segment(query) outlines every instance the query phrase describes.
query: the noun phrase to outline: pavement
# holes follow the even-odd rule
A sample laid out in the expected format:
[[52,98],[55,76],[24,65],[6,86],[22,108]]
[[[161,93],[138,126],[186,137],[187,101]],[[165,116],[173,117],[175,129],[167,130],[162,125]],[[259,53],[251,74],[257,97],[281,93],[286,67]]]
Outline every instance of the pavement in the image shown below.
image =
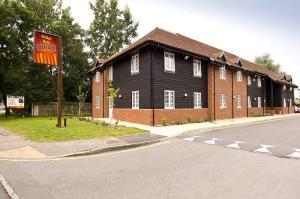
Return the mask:
[[[193,199],[277,199],[295,199],[300,197],[300,160],[284,158],[261,152],[249,151],[212,143],[218,139],[243,141],[250,144],[257,145],[263,144],[276,146],[284,146],[292,148],[299,148],[300,118],[296,117],[286,120],[281,120],[252,125],[208,131],[204,132],[200,130],[186,133],[159,144],[107,154],[100,154],[89,156],[82,156],[69,159],[34,161],[0,161],[0,171],[21,199],[50,199],[55,198],[76,199],[95,198],[112,199],[116,198],[121,199],[180,199],[184,198]],[[206,138],[197,142],[195,136],[202,136]]]

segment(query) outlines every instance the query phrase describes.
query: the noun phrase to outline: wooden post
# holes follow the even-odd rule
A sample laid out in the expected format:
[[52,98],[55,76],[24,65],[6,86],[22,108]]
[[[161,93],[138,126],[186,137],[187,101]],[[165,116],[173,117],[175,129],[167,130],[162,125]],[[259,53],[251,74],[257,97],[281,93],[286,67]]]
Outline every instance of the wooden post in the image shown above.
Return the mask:
[[59,128],[61,128],[61,121],[62,105],[61,107],[62,99],[62,61],[61,44],[61,36],[59,39],[59,57],[58,70],[57,87],[57,125],[55,125]]

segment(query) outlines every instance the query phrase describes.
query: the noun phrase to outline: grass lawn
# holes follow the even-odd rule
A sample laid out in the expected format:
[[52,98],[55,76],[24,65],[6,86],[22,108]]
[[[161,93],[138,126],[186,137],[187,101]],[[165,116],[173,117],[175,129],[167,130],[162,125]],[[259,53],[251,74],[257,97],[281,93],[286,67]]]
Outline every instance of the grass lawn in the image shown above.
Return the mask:
[[107,126],[92,124],[84,121],[80,121],[74,118],[68,117],[67,124],[67,128],[56,128],[56,117],[35,117],[21,118],[11,117],[6,121],[4,116],[0,116],[0,127],[4,128],[10,131],[22,136],[27,139],[34,141],[42,142],[65,141],[74,140],[89,139],[105,137],[128,135],[130,134],[147,133],[143,130],[133,128],[119,127],[115,129]]

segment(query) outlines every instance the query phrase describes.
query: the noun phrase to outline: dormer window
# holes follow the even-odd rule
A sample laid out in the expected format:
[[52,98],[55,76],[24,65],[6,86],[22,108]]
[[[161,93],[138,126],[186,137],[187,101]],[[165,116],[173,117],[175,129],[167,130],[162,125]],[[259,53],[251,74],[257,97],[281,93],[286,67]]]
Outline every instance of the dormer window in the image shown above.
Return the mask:
[[242,58],[238,58],[237,62],[235,64],[239,65],[241,68],[243,65],[243,63],[241,59]]
[[226,55],[225,57],[225,52],[223,50],[220,55],[219,54],[218,58],[226,62],[227,60]]

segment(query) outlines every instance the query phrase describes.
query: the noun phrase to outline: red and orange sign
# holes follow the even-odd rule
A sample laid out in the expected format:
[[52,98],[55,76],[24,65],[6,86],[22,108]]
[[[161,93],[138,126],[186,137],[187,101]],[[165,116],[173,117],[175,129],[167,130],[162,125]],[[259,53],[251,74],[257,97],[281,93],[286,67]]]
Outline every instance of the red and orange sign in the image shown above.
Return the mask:
[[38,31],[35,31],[34,36],[34,62],[40,64],[56,65],[57,67],[59,64],[59,60],[60,50],[59,46],[60,38],[61,37],[50,34]]

